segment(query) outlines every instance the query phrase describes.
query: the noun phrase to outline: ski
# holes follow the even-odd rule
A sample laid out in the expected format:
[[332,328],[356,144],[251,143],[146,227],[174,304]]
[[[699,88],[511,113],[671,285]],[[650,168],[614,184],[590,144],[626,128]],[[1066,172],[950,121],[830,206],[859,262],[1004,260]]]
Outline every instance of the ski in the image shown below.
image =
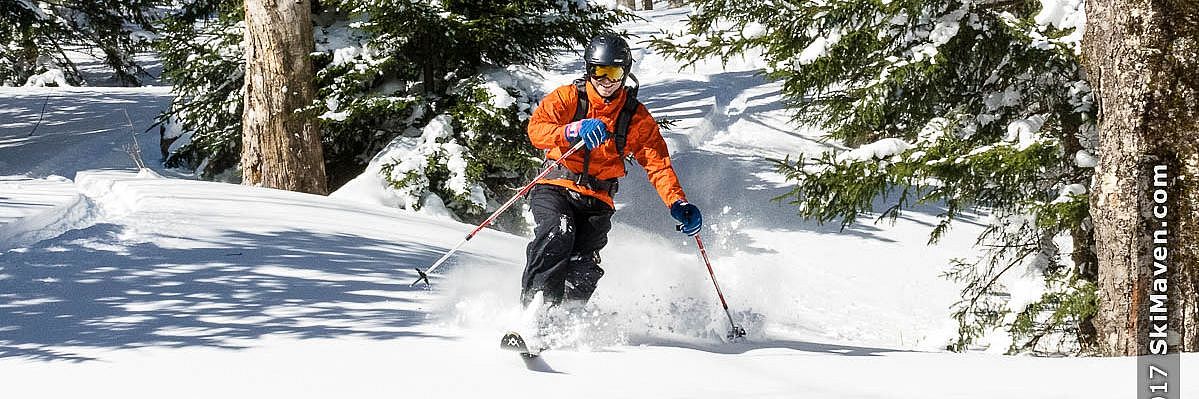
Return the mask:
[[541,349],[530,349],[526,343],[525,339],[517,332],[508,332],[503,337],[500,343],[502,349],[517,352],[525,359],[530,359],[538,357],[540,355]]

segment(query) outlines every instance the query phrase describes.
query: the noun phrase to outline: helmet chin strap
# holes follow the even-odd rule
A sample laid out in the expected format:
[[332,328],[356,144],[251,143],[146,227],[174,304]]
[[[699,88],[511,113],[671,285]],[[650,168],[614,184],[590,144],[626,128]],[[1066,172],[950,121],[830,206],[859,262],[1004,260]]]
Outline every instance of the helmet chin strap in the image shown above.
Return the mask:
[[631,77],[636,85],[633,92],[635,96],[636,88],[639,88],[640,84],[639,80],[632,74],[627,71],[625,75],[621,81],[621,85],[616,92],[614,90],[612,97],[615,98],[619,92],[619,89],[622,88],[629,90],[627,84],[627,80]]

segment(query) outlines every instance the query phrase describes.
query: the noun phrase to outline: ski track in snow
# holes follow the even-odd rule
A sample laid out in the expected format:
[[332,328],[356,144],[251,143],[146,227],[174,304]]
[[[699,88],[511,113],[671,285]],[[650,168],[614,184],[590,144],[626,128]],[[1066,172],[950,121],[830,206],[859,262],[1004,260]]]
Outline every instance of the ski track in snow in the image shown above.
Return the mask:
[[[729,344],[720,340],[729,327],[692,240],[673,231],[673,221],[640,169],[632,166],[622,188],[592,317],[559,332],[561,346],[529,362],[497,348],[499,334],[519,322],[519,279],[527,239],[485,230],[449,262],[431,290],[410,288],[415,268],[428,266],[472,227],[445,219],[318,196],[200,181],[160,166],[156,131],[142,133],[170,98],[166,88],[0,89],[0,369],[7,397],[393,397],[397,396],[526,398],[531,396],[692,398],[699,397],[910,398],[1121,397],[1133,391],[1133,359],[1037,358],[939,352],[957,287],[937,277],[950,257],[966,257],[979,227],[966,217],[937,248],[923,245],[940,209],[932,205],[906,212],[895,225],[860,223],[843,230],[799,220],[789,206],[769,201],[787,190],[782,178],[762,159],[828,149],[815,131],[794,131],[778,101],[779,85],[759,77],[753,57],[676,72],[674,64],[633,41],[642,99],[657,117],[678,119],[677,127],[666,134],[683,187],[705,213],[704,238],[736,321],[750,331],[749,342]],[[626,27],[642,37],[683,20],[686,11],[670,9],[641,13],[652,21]],[[569,82],[582,68],[572,52],[546,74],[546,89]],[[136,171],[122,147],[132,141],[126,111],[151,170]],[[29,135],[44,102],[47,109],[37,133]],[[1183,367],[1194,369],[1196,356],[1187,355]]]

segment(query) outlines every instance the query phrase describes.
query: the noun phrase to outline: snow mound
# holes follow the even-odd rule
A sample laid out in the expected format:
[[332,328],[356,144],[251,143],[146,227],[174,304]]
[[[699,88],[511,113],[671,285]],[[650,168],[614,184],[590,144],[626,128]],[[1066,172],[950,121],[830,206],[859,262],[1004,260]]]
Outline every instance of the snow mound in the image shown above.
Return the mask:
[[22,247],[57,236],[69,230],[88,225],[97,217],[96,207],[90,200],[76,190],[76,186],[68,179],[54,175],[45,179],[33,179],[17,176],[0,177],[0,199],[4,199],[4,206],[0,206],[0,252]]
[[68,87],[72,86],[66,80],[64,72],[60,69],[50,69],[43,73],[30,76],[26,81],[25,86],[30,87],[45,87],[49,86]]

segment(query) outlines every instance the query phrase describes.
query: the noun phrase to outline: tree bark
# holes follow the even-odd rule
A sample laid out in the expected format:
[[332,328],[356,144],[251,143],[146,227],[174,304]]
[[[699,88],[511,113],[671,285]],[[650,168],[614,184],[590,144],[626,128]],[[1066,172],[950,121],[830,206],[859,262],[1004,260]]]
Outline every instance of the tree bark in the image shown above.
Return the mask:
[[642,2],[643,10],[653,10],[653,1],[651,0],[643,0]]
[[1199,342],[1199,321],[1196,307],[1197,255],[1195,246],[1199,192],[1195,179],[1199,177],[1199,158],[1195,149],[1199,124],[1199,4],[1191,0],[1087,0],[1087,29],[1083,42],[1083,62],[1099,102],[1099,162],[1092,185],[1091,212],[1094,223],[1098,274],[1099,313],[1095,321],[1099,350],[1106,355],[1148,355],[1149,297],[1154,277],[1153,231],[1164,228],[1153,214],[1154,200],[1154,166],[1165,165],[1168,173],[1166,230],[1169,238],[1168,270],[1171,344],[1184,351],[1195,351]]
[[312,103],[315,93],[313,66],[309,54],[315,50],[310,0],[245,0],[246,29],[246,71],[244,91],[243,146],[241,165],[243,184],[318,194],[328,194],[320,132],[313,114],[300,111]]

